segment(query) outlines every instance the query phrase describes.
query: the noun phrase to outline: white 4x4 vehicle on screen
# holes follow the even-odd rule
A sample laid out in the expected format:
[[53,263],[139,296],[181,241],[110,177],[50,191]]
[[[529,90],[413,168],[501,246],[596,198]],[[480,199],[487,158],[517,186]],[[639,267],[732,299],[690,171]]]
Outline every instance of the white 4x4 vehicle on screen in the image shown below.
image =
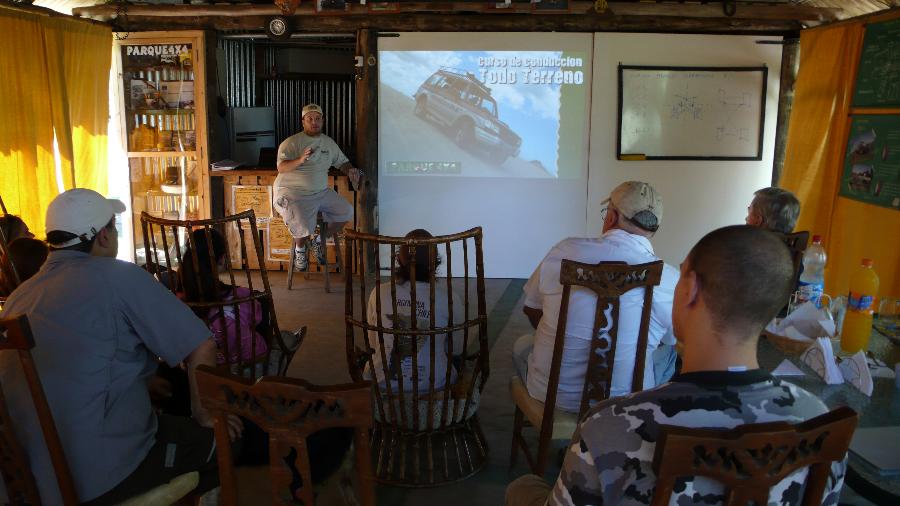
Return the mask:
[[483,151],[493,162],[502,163],[508,158],[518,156],[521,144],[521,138],[499,119],[497,103],[491,96],[491,91],[471,73],[447,68],[442,68],[433,74],[421,85],[413,96],[415,100],[415,115],[424,118],[432,118],[438,123],[446,127],[457,145],[465,149],[477,149]]

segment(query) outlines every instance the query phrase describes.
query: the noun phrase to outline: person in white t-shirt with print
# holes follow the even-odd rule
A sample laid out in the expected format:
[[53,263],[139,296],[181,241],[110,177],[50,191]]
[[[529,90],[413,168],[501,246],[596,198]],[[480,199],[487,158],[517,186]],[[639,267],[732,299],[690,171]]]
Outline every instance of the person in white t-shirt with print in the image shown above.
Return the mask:
[[[302,108],[302,131],[284,140],[278,148],[277,163],[278,175],[274,183],[274,208],[281,215],[291,234],[297,254],[293,268],[297,271],[308,270],[307,241],[315,230],[318,211],[322,213],[331,235],[340,233],[353,216],[353,206],[327,186],[329,168],[334,167],[347,175],[354,187],[358,188],[361,172],[352,165],[333,139],[323,133],[324,118],[322,110],[317,104],[308,104]],[[313,251],[321,265],[325,259],[324,237],[321,242],[312,241]]]
[[[436,279],[434,308],[430,307],[430,278],[441,262],[434,247],[417,246],[413,257],[406,246],[400,248],[395,283],[397,313],[395,316],[390,282],[382,282],[380,286],[381,312],[381,326],[391,328],[411,328],[411,318],[416,317],[416,328],[423,329],[431,328],[432,310],[435,328],[449,326],[449,312],[447,279]],[[368,331],[369,344],[375,352],[372,357],[376,379],[381,387],[385,388],[386,377],[390,379],[392,391],[397,391],[401,377],[404,391],[411,392],[415,386],[421,396],[428,393],[431,380],[429,335],[419,335],[414,339],[407,335],[396,337],[392,334],[383,334],[386,366],[382,360],[377,331]],[[452,344],[445,333],[434,336],[434,391],[442,390],[446,385],[447,363],[451,356],[462,355],[463,331],[453,333]],[[372,325],[379,324],[376,303],[376,290],[372,289],[367,305],[367,322]],[[457,296],[453,293],[454,320],[458,322],[464,319],[464,308]],[[405,237],[411,239],[424,239],[433,237],[427,230],[417,229],[408,233]],[[416,311],[413,317],[411,289],[414,282],[416,293]],[[417,379],[413,383],[413,353],[416,357]],[[415,262],[415,281],[410,279],[410,265]],[[451,369],[450,385],[456,381],[456,370]]]
[[[603,261],[622,261],[633,265],[661,260],[655,254],[650,240],[661,224],[663,208],[660,194],[649,183],[630,181],[617,186],[604,202],[603,233],[600,238],[568,238],[555,245],[544,258],[525,285],[524,311],[536,333],[523,336],[514,343],[513,360],[517,372],[524,381],[531,397],[543,401],[546,397],[551,362],[563,290],[559,280],[562,259],[594,264]],[[568,412],[578,412],[587,368],[596,302],[596,296],[588,288],[574,287],[571,291],[556,406]],[[676,358],[671,316],[674,291],[679,275],[678,269],[665,264],[660,285],[654,288],[650,321],[643,388],[649,388],[667,381],[674,372]],[[611,390],[611,397],[630,394],[644,294],[644,288],[636,288],[621,296],[616,349]]]

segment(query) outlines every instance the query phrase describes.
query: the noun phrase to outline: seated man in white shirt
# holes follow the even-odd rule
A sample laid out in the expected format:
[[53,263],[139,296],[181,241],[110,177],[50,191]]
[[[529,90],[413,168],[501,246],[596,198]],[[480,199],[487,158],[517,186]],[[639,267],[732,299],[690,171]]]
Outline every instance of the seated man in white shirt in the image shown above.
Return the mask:
[[[630,265],[658,261],[649,240],[660,226],[663,209],[661,196],[650,184],[630,180],[618,186],[604,203],[603,235],[599,238],[567,238],[553,247],[532,275],[525,286],[525,313],[536,330],[534,334],[521,337],[514,345],[513,359],[517,372],[524,381],[531,396],[542,401],[546,398],[548,379],[562,295],[562,286],[559,282],[561,259],[568,259],[585,263],[597,263],[603,261],[624,261]],[[566,411],[578,412],[588,362],[596,299],[592,291],[576,286],[571,292],[556,406]],[[675,356],[671,317],[674,288],[678,280],[678,270],[665,264],[660,285],[654,289],[648,336],[648,345],[643,388],[649,388],[667,381],[674,372]],[[621,297],[611,395],[618,396],[630,393],[644,293],[642,288],[629,291]]]

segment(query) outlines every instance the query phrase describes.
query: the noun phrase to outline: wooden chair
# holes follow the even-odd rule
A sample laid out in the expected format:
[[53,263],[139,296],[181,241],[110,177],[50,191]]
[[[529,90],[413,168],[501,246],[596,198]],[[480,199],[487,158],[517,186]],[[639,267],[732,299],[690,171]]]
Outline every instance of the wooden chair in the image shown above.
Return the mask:
[[[475,228],[458,234],[419,239],[380,236],[347,231],[345,237],[346,294],[345,305],[348,366],[353,380],[373,379],[372,394],[375,400],[375,424],[372,436],[376,479],[382,483],[413,487],[433,486],[465,479],[479,471],[487,462],[488,446],[479,423],[477,412],[482,390],[489,375],[489,356],[481,229]],[[435,270],[431,268],[426,280],[402,282],[397,279],[399,251],[406,247],[410,258],[415,259],[417,249],[427,248],[430,265],[437,265],[437,256],[442,254],[447,280],[438,280]],[[409,307],[423,308],[429,315],[412,317],[409,309],[398,311],[398,288],[408,292]],[[453,284],[454,258],[461,260],[462,290],[454,304]],[[358,265],[368,265],[365,259],[372,259],[376,276],[367,276],[364,269],[351,276],[355,253]],[[422,378],[419,371],[424,355],[428,356],[428,378]],[[411,262],[409,280],[416,280],[415,262]],[[440,353],[445,353],[443,370],[436,365]],[[474,248],[474,279],[470,281],[472,252]],[[437,321],[437,312],[447,315],[447,322]],[[468,294],[474,281],[475,297]],[[391,276],[382,280],[382,269]]]
[[660,506],[669,504],[676,481],[681,478],[703,476],[721,483],[727,488],[725,505],[767,504],[770,489],[790,474],[802,468],[809,467],[802,505],[807,506],[821,505],[832,462],[842,460],[847,453],[858,419],[857,413],[848,407],[840,408],[796,425],[780,422],[744,425],[728,430],[688,428],[662,425],[660,437],[656,443],[653,467],[657,480],[651,505]]
[[323,387],[317,387],[299,379],[267,377],[254,383],[244,378],[235,377],[206,366],[198,366],[196,374],[201,401],[214,418],[221,489],[221,505],[236,506],[238,498],[237,484],[227,425],[227,414],[238,415],[252,421],[269,434],[271,491],[273,504],[315,504],[306,439],[309,435],[323,429],[338,427],[354,428],[355,467],[359,476],[358,496],[364,506],[375,506],[374,480],[372,476],[369,434],[373,419],[369,382]]
[[[237,334],[237,350],[229,349],[228,339],[221,339],[220,350],[228,362],[222,367],[234,373],[252,378],[268,375],[280,375],[284,373],[299,343],[288,346],[283,339],[278,324],[255,215],[252,209],[238,214],[215,219],[187,221],[161,219],[142,212],[141,221],[147,262],[145,267],[177,295],[181,290],[177,273],[188,251],[199,253],[188,256],[193,268],[193,281],[203,292],[203,285],[199,280],[200,258],[212,269],[213,276],[232,286],[239,285],[250,289],[251,295],[223,300],[211,294],[203,294],[206,300],[215,299],[211,302],[187,302],[188,306],[203,315],[214,314],[212,323],[219,318],[220,328],[225,328],[226,313],[233,313],[236,323],[233,327]],[[243,349],[243,337],[239,306],[255,302],[262,305],[262,319],[251,321],[249,327],[258,331],[249,337],[249,350]],[[224,232],[226,240],[224,268],[226,272],[220,272],[213,248],[213,228]],[[268,351],[263,355],[255,354],[259,336],[265,341]],[[240,252],[240,259],[231,259],[232,247]],[[277,353],[277,364],[272,364],[272,352]],[[204,244],[199,248],[197,242],[201,240]],[[256,254],[250,256],[249,247]],[[258,271],[258,278],[254,275],[253,270]],[[234,264],[241,266],[235,270]]]
[[[552,440],[571,439],[578,422],[592,404],[609,398],[611,390],[618,329],[619,297],[630,290],[637,288],[645,288],[632,380],[631,392],[641,391],[643,386],[653,288],[660,283],[664,263],[659,261],[631,266],[622,262],[601,262],[597,264],[587,264],[565,259],[561,262],[560,283],[563,287],[562,298],[548,381],[547,396],[543,402],[531,397],[522,378],[515,374],[510,383],[511,395],[516,405],[509,467],[515,466],[518,449],[521,448],[533,473],[542,476],[545,472]],[[570,294],[574,286],[580,286],[593,291],[597,298],[589,357],[579,412],[575,414],[556,409],[556,402],[567,321]],[[527,425],[539,428],[537,455],[532,456],[522,432]],[[608,321],[604,311],[611,310],[612,321]]]
[[[79,504],[69,467],[31,352],[34,346],[34,338],[25,315],[0,321],[0,351],[15,351],[20,361],[22,372],[31,394],[38,420],[56,477],[62,501],[66,506]],[[2,388],[0,388],[0,473],[5,483],[8,499],[11,504],[42,504],[35,479],[31,471],[28,456],[24,448],[18,440],[14,427],[15,421],[10,415]],[[164,497],[171,499],[166,504],[174,502],[191,492],[198,485],[199,477],[197,471],[175,477],[171,482],[159,486],[129,500],[128,504],[162,504],[157,498]]]
[[800,270],[804,254],[810,238],[810,234],[807,230],[783,235],[783,240],[790,250],[792,258],[794,270],[791,287],[796,287],[798,283],[800,275]]

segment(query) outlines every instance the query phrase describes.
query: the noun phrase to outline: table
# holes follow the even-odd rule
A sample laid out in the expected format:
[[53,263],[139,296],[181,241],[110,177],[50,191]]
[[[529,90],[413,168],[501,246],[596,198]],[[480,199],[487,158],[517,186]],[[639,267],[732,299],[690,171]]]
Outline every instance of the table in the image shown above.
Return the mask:
[[[814,372],[801,362],[798,355],[786,355],[765,338],[761,338],[758,347],[758,360],[761,368],[771,371],[776,368],[786,357],[807,374],[802,377],[786,377],[782,379],[798,386],[820,397],[831,410],[841,406],[848,406],[860,414],[858,428],[890,426],[900,426],[900,389],[896,388],[893,378],[873,378],[874,387],[871,398],[866,396],[848,384],[828,385]],[[884,477],[873,472],[855,456],[851,452],[848,461],[848,471],[844,482],[860,495],[877,504],[900,505],[900,476]],[[873,330],[870,340],[869,349],[875,357],[885,362],[892,368],[900,360],[900,346],[894,344],[884,336]]]

